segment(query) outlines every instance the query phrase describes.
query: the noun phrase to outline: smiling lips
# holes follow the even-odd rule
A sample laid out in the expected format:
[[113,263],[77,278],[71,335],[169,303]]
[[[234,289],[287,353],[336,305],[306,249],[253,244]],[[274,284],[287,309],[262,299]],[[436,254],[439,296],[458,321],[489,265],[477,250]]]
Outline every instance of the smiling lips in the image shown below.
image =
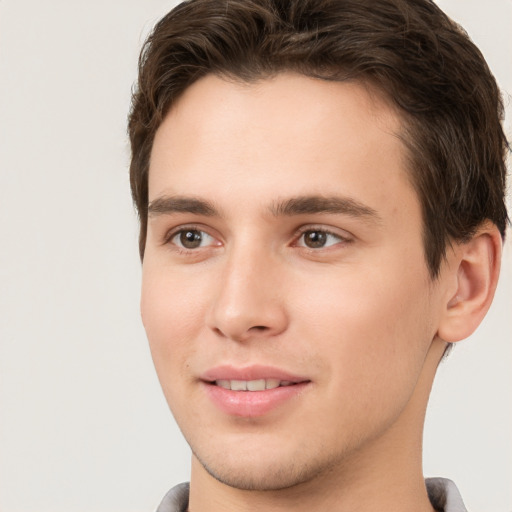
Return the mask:
[[207,394],[214,404],[222,411],[232,416],[245,417],[253,417],[262,416],[300,394],[312,382],[307,379],[291,375],[281,370],[269,367],[256,366],[246,368],[220,367],[211,370],[201,377]]
[[295,384],[291,381],[287,380],[282,381],[278,379],[269,378],[271,379],[244,380],[229,380],[219,379],[215,381],[215,384],[220,387],[234,391],[260,391],[277,388],[281,386],[289,386]]

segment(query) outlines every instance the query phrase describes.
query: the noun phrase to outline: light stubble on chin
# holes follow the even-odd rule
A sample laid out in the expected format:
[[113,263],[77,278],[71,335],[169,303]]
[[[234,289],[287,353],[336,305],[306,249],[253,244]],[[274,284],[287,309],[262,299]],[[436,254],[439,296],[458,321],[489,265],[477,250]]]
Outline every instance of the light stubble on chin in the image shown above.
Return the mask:
[[268,491],[278,491],[300,486],[333,472],[338,463],[333,460],[318,460],[309,458],[301,451],[295,456],[290,456],[287,461],[281,461],[277,463],[269,463],[264,470],[257,469],[241,460],[234,468],[221,457],[212,457],[214,460],[213,464],[206,462],[193,451],[194,455],[208,474],[221,483],[240,490],[261,492]]

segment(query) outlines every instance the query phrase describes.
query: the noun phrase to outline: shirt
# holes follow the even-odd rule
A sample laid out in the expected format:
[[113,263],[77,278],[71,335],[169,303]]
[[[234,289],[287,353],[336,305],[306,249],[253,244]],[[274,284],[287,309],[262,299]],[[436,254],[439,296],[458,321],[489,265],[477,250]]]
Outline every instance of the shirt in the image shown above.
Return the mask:
[[[429,498],[436,511],[443,512],[467,512],[467,511],[460,494],[455,484],[450,480],[442,478],[428,478],[425,480]],[[181,483],[170,490],[165,496],[155,512],[186,512],[188,506],[189,494],[189,483]]]

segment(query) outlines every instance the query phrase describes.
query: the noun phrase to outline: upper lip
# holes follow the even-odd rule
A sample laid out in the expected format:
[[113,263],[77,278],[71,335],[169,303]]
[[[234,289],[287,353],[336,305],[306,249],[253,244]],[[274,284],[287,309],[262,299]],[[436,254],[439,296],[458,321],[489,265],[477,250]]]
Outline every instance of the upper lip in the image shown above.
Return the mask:
[[274,379],[296,383],[305,382],[311,379],[294,374],[279,368],[263,365],[254,365],[242,367],[238,367],[230,365],[223,365],[214,367],[206,371],[200,376],[201,380],[208,382],[213,382],[219,380],[240,380],[249,381],[263,379]]

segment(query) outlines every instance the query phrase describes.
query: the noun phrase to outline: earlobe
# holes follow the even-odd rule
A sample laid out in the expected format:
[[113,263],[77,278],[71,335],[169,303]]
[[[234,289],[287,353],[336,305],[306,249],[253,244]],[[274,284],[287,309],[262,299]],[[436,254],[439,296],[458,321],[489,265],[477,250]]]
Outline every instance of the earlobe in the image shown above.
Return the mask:
[[467,242],[454,246],[452,268],[451,273],[456,279],[456,291],[451,290],[443,308],[442,317],[438,331],[438,336],[448,342],[455,342],[466,338],[474,332],[483,319],[491,304],[496,289],[501,262],[502,240],[498,229],[491,223],[484,223],[472,238]]

